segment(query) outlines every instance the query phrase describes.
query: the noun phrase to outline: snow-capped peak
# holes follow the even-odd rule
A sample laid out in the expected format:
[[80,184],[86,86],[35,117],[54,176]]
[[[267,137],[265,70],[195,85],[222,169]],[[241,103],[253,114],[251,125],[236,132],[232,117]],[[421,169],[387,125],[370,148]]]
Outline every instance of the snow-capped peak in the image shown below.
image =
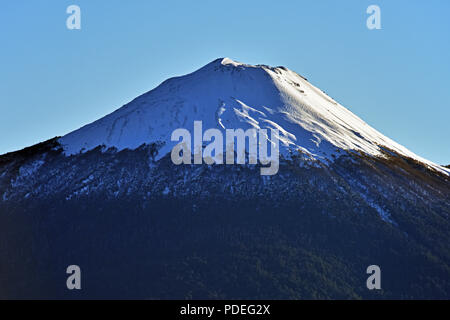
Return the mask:
[[250,65],[237,62],[229,58],[221,58],[188,75],[169,79],[154,89],[144,94],[112,113],[61,138],[60,142],[68,155],[90,150],[98,146],[113,147],[119,150],[128,149],[135,149],[144,144],[163,141],[164,145],[159,151],[159,158],[168,153],[176,143],[171,141],[171,134],[177,127],[192,130],[194,121],[203,121],[203,128],[234,129],[278,129],[280,133],[280,153],[288,158],[293,152],[301,151],[318,160],[331,159],[342,150],[353,150],[376,156],[382,154],[380,146],[384,146],[397,152],[415,159],[435,169],[448,174],[449,170],[422,158],[378,132],[298,74],[284,67],[272,67],[264,65]]
[[234,61],[231,59],[226,57],[226,58],[219,59],[222,65],[232,65],[236,67],[244,64],[242,64],[242,63]]

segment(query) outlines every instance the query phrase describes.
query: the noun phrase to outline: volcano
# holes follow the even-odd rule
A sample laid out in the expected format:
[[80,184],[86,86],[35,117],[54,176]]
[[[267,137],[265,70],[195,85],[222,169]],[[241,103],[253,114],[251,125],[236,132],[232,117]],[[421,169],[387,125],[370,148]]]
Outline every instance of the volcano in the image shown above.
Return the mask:
[[[380,298],[387,299],[450,298],[450,169],[436,164],[417,155],[380,133],[298,74],[286,68],[244,64],[222,57],[187,75],[170,79],[110,114],[73,132],[0,157],[0,298],[56,298],[245,299]],[[177,142],[170,138],[175,129],[184,128],[194,132],[194,124],[201,121],[203,127],[225,132],[232,129],[275,131],[279,147],[279,169],[275,175],[260,176],[260,165],[247,162],[240,166],[209,163],[174,164],[170,154]],[[79,265],[83,275],[83,290],[71,291],[65,287],[66,269],[70,265]],[[382,289],[368,290],[366,268],[377,264],[381,269]]]

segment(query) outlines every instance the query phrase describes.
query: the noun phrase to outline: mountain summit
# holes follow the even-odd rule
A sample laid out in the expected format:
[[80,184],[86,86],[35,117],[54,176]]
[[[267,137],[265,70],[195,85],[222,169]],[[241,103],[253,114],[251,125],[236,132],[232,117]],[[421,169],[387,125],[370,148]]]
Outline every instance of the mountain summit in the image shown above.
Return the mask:
[[67,154],[75,154],[93,149],[99,146],[120,150],[137,148],[144,144],[157,143],[164,144],[159,151],[159,157],[166,155],[174,145],[170,140],[171,133],[178,128],[192,128],[194,121],[202,121],[204,127],[223,129],[251,128],[260,129],[278,129],[280,134],[281,154],[288,158],[293,154],[300,152],[315,160],[331,160],[344,150],[362,152],[368,155],[381,156],[383,147],[403,155],[415,159],[434,169],[448,174],[449,170],[420,157],[378,132],[298,74],[284,67],[272,67],[264,65],[252,65],[240,63],[227,58],[220,58],[188,75],[169,79],[154,89],[132,101],[114,112],[63,137],[59,140]]

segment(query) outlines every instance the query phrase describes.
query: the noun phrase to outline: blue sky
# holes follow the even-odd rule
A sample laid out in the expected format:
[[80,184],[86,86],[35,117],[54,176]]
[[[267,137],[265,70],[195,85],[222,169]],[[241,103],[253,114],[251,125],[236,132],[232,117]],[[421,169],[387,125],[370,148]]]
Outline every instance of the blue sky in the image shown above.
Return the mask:
[[[420,155],[441,164],[450,164],[450,18],[450,1],[357,0],[275,1],[225,1],[77,0],[66,1],[60,0],[8,0],[1,3],[0,17],[0,155],[59,135],[63,135],[116,109],[170,77],[189,73],[219,57],[229,57],[238,61],[255,64],[283,65],[301,74],[375,128]],[[66,29],[66,8],[73,3],[81,7],[82,30]],[[366,26],[366,8],[374,3],[381,8],[381,30],[368,30]]]

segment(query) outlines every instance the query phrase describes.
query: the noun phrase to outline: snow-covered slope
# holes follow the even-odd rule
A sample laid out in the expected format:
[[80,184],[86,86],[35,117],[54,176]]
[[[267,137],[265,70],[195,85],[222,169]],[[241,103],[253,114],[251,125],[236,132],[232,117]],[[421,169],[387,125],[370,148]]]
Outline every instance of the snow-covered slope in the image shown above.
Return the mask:
[[399,153],[415,159],[435,169],[448,174],[450,170],[437,165],[416,155],[402,146],[378,132],[348,110],[296,73],[284,67],[271,67],[263,65],[249,65],[236,62],[228,58],[215,60],[197,71],[187,75],[169,79],[153,90],[139,97],[112,113],[61,138],[60,142],[68,155],[86,151],[102,145],[107,148],[114,147],[119,150],[137,148],[143,144],[158,142],[166,143],[159,152],[159,158],[169,153],[176,142],[170,142],[171,133],[178,128],[185,128],[193,132],[193,121],[202,120],[204,130],[211,128],[225,129],[270,128],[278,129],[280,133],[280,153],[286,157],[299,150],[318,160],[332,159],[331,155],[336,154],[342,149],[360,151],[370,155],[381,155],[380,146],[384,146]]

